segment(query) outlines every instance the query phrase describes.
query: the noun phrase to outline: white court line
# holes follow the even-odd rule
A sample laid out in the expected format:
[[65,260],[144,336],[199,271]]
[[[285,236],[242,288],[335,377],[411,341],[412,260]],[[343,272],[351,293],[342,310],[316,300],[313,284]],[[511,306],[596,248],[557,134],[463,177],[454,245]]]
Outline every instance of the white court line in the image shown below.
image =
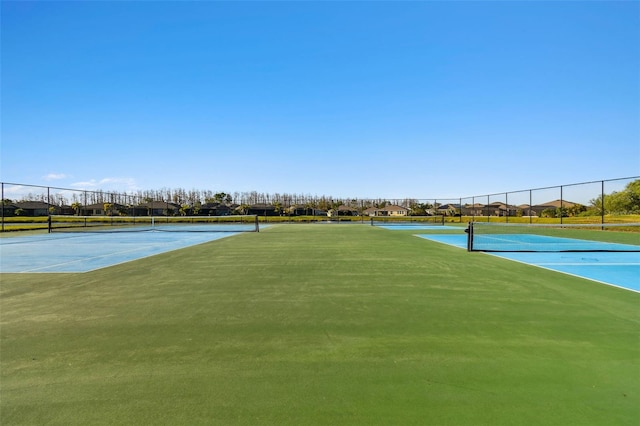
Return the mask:
[[54,264],[47,265],[45,266],[21,271],[22,273],[35,272],[40,270],[59,267],[76,263],[89,261],[97,259],[109,257],[111,256],[124,254],[141,250],[146,247],[139,247],[134,249],[128,250],[124,250],[96,256],[86,257],[81,258],[65,262]]
[[546,262],[542,263],[533,263],[531,264],[538,265],[564,266],[640,266],[640,263],[631,262],[631,263],[601,263],[593,262],[589,263],[583,262],[572,262],[564,263],[560,262],[556,263],[550,262]]
[[[589,280],[595,282],[613,287],[619,288],[625,290],[640,293],[640,290],[635,289],[619,285],[593,278],[569,272],[563,271],[549,267],[543,265],[545,264],[536,263],[532,263],[520,260],[502,256],[496,253],[485,253],[484,254],[515,262],[530,266],[539,267],[542,269],[575,277]],[[579,266],[583,266],[586,264],[579,264]],[[553,266],[558,264],[549,264]],[[635,262],[633,266],[637,265]]]
[[[37,273],[43,271],[46,273],[80,273],[89,272],[153,256],[173,251],[206,243],[239,234],[235,232],[230,232],[223,236],[218,236],[214,239],[208,239],[203,241],[200,237],[196,235],[184,238],[179,246],[175,247],[167,248],[167,241],[151,242],[145,245],[139,245],[131,249],[123,250],[87,257],[78,258],[59,263],[51,264],[19,271],[12,273]],[[160,251],[147,254],[113,263],[103,265],[99,265],[93,268],[80,271],[64,271],[48,270],[65,266],[82,263],[98,259],[102,259],[141,251],[144,252],[155,249],[160,249]]]

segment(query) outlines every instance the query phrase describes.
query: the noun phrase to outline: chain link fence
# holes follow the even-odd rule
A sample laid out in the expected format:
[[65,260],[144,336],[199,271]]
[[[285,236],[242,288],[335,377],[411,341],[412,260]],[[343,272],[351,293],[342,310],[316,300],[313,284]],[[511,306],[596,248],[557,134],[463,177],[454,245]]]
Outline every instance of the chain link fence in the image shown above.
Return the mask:
[[[139,194],[84,190],[12,183],[1,183],[1,230],[22,229],[37,229],[39,219],[45,227],[46,217],[51,215],[104,216],[153,216],[246,214],[251,213],[267,217],[284,216],[344,217],[395,216],[424,216],[443,215],[448,222],[493,221],[528,223],[540,222],[551,223],[610,223],[629,221],[640,222],[640,176],[579,183],[499,193],[461,197],[457,198],[347,199],[316,197],[305,199],[295,196],[272,196],[269,203],[262,202],[258,205],[236,204],[230,199],[213,202],[205,196],[212,191],[203,191],[203,195],[191,194],[188,200],[157,199]],[[33,224],[25,228],[11,226],[21,222]]]

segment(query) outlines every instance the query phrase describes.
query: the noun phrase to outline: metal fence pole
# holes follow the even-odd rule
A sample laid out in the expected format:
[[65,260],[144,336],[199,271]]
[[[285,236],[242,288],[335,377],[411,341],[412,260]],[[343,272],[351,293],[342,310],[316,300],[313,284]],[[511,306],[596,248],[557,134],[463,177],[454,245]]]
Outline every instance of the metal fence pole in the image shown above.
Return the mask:
[[563,224],[563,186],[560,186],[560,224]]
[[471,208],[472,214],[472,221],[476,220],[475,219],[475,196],[472,196],[472,210]]
[[491,196],[487,195],[487,223],[490,222],[490,211],[489,207],[490,201],[490,197]]
[[3,233],[4,231],[4,219],[5,207],[4,188],[4,183],[1,183],[1,229]]
[[509,223],[510,209],[510,207],[508,203],[508,193],[505,193],[505,198],[506,216],[506,223]]
[[601,181],[601,224],[604,224],[605,222],[605,204],[604,181],[605,180]]

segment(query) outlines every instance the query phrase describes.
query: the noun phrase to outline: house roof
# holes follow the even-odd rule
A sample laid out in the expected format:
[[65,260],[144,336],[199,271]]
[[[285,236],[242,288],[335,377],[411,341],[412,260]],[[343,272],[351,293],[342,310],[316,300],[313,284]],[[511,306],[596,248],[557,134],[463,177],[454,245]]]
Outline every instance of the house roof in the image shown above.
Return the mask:
[[561,207],[572,207],[578,204],[570,201],[557,199],[549,202],[543,203],[537,206],[543,207],[542,206],[556,207],[558,208]]
[[401,206],[395,205],[388,205],[383,208],[379,209],[376,210],[380,211],[409,211],[410,209]]
[[19,202],[13,203],[16,207],[25,209],[31,209],[48,208],[55,205],[51,204],[41,201],[23,201]]
[[[96,203],[84,206],[81,206],[86,209],[88,208],[97,209],[104,209],[104,204],[109,202],[105,202],[103,203]],[[108,203],[111,204],[113,208],[122,207],[127,207],[127,206],[117,203]]]
[[139,204],[139,207],[154,208],[154,209],[161,208],[166,208],[168,207],[173,208],[177,208],[181,207],[177,204],[171,202],[159,201],[152,201],[150,202],[146,202]]

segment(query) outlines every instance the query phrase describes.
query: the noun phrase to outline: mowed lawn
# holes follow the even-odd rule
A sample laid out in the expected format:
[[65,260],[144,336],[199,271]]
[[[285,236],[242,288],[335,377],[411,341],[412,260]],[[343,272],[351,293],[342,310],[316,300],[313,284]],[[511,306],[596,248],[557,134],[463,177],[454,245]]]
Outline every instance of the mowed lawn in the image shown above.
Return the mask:
[[636,425],[640,423],[640,294],[416,238],[411,231],[391,231],[364,225],[312,225],[281,225],[84,274],[2,274],[0,290],[0,423],[4,425],[126,425]]

